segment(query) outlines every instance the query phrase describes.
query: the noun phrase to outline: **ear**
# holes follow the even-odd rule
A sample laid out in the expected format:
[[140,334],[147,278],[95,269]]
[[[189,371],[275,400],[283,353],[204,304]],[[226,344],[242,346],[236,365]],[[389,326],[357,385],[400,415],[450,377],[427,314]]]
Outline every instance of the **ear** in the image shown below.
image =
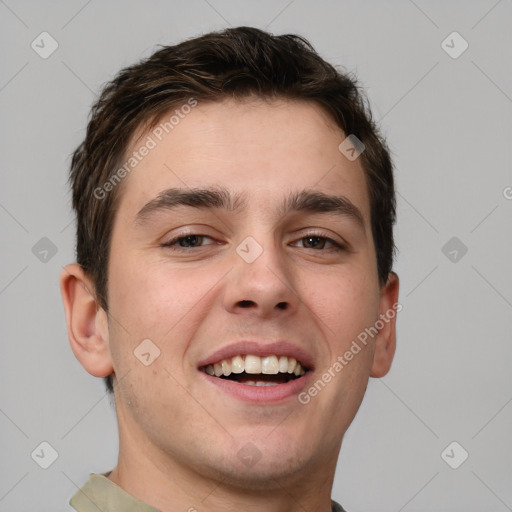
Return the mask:
[[401,310],[401,306],[398,302],[399,280],[397,273],[391,272],[388,276],[387,282],[381,289],[381,293],[379,305],[379,320],[378,324],[380,328],[375,340],[375,349],[373,363],[370,376],[379,378],[385,376],[389,371],[394,356],[396,345],[396,315]]
[[88,373],[97,377],[104,377],[113,373],[113,366],[109,347],[108,322],[107,314],[98,304],[95,298],[93,283],[78,264],[70,264],[63,268],[60,279],[60,288],[64,305],[67,325],[68,336],[73,353]]

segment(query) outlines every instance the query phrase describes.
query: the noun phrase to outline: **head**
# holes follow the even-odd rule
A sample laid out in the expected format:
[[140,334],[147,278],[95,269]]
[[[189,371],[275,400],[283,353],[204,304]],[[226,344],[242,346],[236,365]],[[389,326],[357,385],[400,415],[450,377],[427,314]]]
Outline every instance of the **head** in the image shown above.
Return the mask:
[[[298,472],[306,461],[318,463],[336,448],[361,403],[369,376],[382,376],[388,371],[395,349],[394,315],[384,322],[383,315],[396,308],[399,281],[393,272],[395,197],[390,154],[372,119],[368,103],[353,77],[339,71],[319,57],[305,39],[293,35],[275,36],[253,28],[243,27],[210,34],[158,50],[151,57],[120,72],[103,90],[92,111],[85,139],[74,152],[71,165],[73,204],[77,217],[77,265],[68,267],[61,279],[72,349],[89,373],[105,379],[110,393],[115,388],[118,417],[154,446],[194,468],[201,464],[243,478],[284,472],[283,453],[287,453],[287,472]],[[306,373],[293,382],[302,398],[270,394],[259,401],[223,389],[227,380],[207,374],[233,362],[234,354],[268,356],[264,364],[274,365],[273,352],[278,358],[295,355]],[[257,451],[262,462],[252,466],[243,463],[243,449]],[[354,139],[365,144],[360,156],[345,152]],[[296,452],[308,437],[312,451]],[[361,333],[372,327],[376,331],[362,340]],[[172,435],[164,433],[172,420]]]

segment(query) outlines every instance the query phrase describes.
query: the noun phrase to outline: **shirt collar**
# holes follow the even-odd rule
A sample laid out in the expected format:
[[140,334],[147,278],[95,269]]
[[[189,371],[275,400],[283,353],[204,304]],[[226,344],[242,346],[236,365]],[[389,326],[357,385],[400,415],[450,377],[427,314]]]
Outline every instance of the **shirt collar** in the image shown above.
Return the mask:
[[[101,474],[91,473],[88,481],[71,499],[69,503],[79,512],[116,512],[120,511],[127,512],[161,512],[156,509],[142,502],[129,494],[116,484],[106,477],[111,473],[109,472]],[[332,500],[332,512],[344,512],[343,508]]]
[[111,480],[106,477],[109,473],[99,474],[91,473],[87,482],[71,499],[69,503],[79,512],[116,512],[120,511],[127,512],[159,512],[158,510],[142,502],[129,494]]

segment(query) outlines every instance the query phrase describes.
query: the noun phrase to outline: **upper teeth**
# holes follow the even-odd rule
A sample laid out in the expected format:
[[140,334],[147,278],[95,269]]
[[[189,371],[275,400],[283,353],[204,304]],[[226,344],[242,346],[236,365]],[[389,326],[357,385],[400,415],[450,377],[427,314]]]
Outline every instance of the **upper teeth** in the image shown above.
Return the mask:
[[305,371],[301,364],[293,357],[270,355],[272,356],[260,357],[253,355],[238,355],[230,359],[224,359],[216,363],[205,366],[206,374],[218,376],[228,376],[232,373],[237,374],[243,373],[244,371],[248,374],[273,374],[284,373],[293,374],[297,376],[303,375]]

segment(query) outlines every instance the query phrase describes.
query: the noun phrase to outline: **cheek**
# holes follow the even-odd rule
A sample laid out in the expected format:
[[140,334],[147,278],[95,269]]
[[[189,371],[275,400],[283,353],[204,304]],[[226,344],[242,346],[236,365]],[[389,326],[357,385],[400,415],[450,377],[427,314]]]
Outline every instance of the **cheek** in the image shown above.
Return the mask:
[[335,273],[331,272],[324,275],[317,274],[313,276],[303,275],[302,283],[304,302],[318,320],[319,327],[325,334],[327,339],[331,340],[331,348],[339,351],[348,345],[367,327],[374,324],[378,317],[379,305],[379,291],[377,283],[369,273],[355,271],[353,267],[346,267]]
[[[134,264],[123,268],[119,267],[112,272],[112,289],[116,291],[111,297],[112,313],[129,334],[133,343],[137,344],[147,338],[152,339],[162,351],[163,356],[172,351],[172,355],[176,356],[185,351],[188,343],[210,310],[215,296],[216,285],[220,283],[225,272],[223,268],[217,269],[197,266],[177,269],[164,261]],[[120,334],[126,338],[126,333],[121,330]],[[174,361],[179,359],[168,357]]]

